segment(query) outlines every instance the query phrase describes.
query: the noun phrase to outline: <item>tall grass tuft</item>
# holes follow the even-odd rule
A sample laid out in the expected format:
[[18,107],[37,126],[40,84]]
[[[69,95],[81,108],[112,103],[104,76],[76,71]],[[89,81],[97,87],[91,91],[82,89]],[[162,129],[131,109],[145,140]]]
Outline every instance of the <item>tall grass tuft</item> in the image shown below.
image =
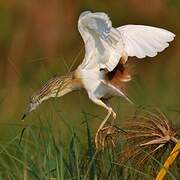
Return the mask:
[[[75,129],[72,125],[68,124],[66,119],[67,126],[70,130],[70,132],[65,139],[60,127],[58,134],[54,129],[50,120],[48,121],[40,117],[25,127],[20,126],[18,134],[8,142],[0,145],[0,179],[18,179],[55,180],[78,180],[95,179],[102,180],[106,179],[110,180],[143,179],[153,179],[157,172],[157,167],[163,167],[164,158],[175,144],[174,140],[178,138],[176,132],[166,120],[164,115],[160,113],[158,114],[151,112],[138,112],[129,122],[125,123],[127,126],[121,123],[121,127],[116,127],[115,147],[107,146],[102,150],[96,150],[94,144],[94,134],[92,134],[87,115],[87,113],[83,111],[84,127],[87,133],[82,136],[79,135],[79,129]],[[172,180],[179,176],[178,161],[171,169],[167,171],[168,175]],[[125,131],[119,131],[122,127]]]

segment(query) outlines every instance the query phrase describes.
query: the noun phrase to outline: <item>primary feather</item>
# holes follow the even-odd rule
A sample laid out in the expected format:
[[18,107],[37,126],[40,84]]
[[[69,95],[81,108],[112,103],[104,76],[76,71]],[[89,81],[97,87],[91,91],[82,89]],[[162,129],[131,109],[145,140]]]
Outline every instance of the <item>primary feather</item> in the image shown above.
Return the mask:
[[152,57],[156,56],[158,52],[161,52],[170,45],[167,43],[170,42],[174,39],[175,35],[172,33],[164,29],[160,28],[142,25],[126,25],[118,28],[117,28],[120,33],[121,33],[124,45],[124,50],[127,54],[129,56],[135,56],[139,58],[143,58],[147,56]]

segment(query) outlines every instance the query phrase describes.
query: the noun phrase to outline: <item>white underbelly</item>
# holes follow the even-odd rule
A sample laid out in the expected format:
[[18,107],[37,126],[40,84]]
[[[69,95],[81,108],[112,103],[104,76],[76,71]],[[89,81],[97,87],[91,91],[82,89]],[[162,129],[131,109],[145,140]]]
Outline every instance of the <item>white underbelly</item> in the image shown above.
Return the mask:
[[98,71],[96,70],[90,70],[80,69],[79,71],[79,75],[81,80],[83,84],[85,89],[89,92],[90,91],[95,91],[96,89],[100,84],[102,79],[101,79]]
[[101,96],[103,96],[101,95],[105,93],[102,91],[97,90],[102,88],[100,88],[102,85],[101,81],[104,79],[102,73],[98,70],[100,69],[94,69],[88,70],[84,69],[80,69],[78,70],[79,76],[82,82],[84,87],[89,95]]
[[89,96],[94,96],[98,98],[107,97],[108,97],[114,94],[112,90],[112,89],[102,82],[103,80],[104,82],[104,77],[103,73],[99,71],[99,69],[86,70],[84,69],[79,69],[78,72],[84,87],[86,90]]

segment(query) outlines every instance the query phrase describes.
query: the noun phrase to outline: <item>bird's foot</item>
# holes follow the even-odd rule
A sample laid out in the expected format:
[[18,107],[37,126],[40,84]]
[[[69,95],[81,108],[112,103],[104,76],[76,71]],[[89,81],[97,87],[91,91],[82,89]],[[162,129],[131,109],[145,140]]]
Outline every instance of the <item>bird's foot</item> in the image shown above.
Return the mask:
[[[95,143],[96,149],[104,149],[105,146],[109,146],[109,138],[112,143],[113,147],[114,146],[113,135],[114,137],[115,130],[114,121],[116,118],[116,113],[111,109],[113,108],[109,108],[108,111],[108,113],[106,117],[101,124],[96,133],[95,138]],[[112,113],[113,119],[110,125],[109,126],[105,126],[106,122]]]
[[114,125],[111,125],[107,126],[101,129],[96,133],[95,140],[96,149],[100,149],[104,150],[105,147],[115,147],[115,142],[114,142],[116,135],[116,127],[115,129]]

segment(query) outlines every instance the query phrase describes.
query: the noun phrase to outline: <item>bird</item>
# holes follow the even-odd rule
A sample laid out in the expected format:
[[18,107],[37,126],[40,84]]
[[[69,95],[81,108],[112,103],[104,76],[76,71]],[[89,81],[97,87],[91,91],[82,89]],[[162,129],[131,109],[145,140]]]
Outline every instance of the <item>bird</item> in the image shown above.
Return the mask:
[[[36,109],[42,102],[50,98],[57,97],[61,97],[75,90],[85,90],[90,100],[107,110],[107,114],[96,132],[95,139],[95,145],[98,149],[100,145],[98,139],[100,132],[105,128],[107,128],[109,133],[111,132],[116,118],[116,114],[110,104],[109,101],[112,97],[117,96],[125,98],[128,102],[133,103],[127,95],[127,93],[125,89],[127,82],[131,81],[132,75],[127,64],[128,57],[136,57],[140,59],[147,57],[153,57],[155,56],[169,46],[169,42],[173,41],[175,34],[162,28],[144,25],[133,25],[135,24],[124,25],[116,28],[112,26],[112,22],[107,14],[103,12],[97,12],[85,11],[80,14],[78,21],[78,30],[84,42],[85,50],[85,54],[82,63],[73,71],[61,76],[57,76],[52,78],[43,86],[30,97],[27,107],[22,118],[23,119],[32,111]],[[110,125],[105,127],[105,125],[110,117],[112,117],[112,121]]]

